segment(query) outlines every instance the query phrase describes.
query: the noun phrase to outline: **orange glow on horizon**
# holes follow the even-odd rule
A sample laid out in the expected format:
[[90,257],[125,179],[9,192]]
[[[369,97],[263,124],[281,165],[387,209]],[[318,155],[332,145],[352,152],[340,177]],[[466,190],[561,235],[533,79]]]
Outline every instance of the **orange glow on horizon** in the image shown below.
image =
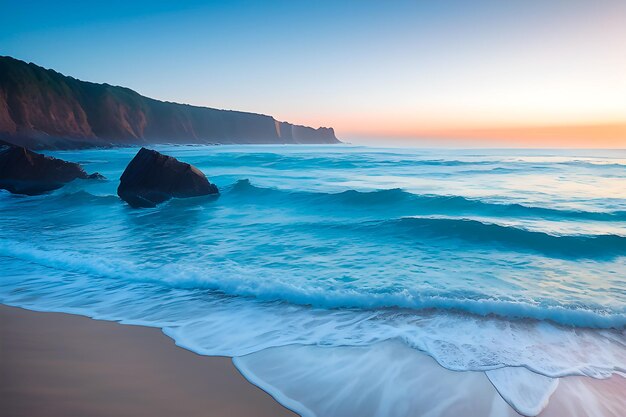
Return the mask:
[[[626,122],[594,123],[574,125],[511,126],[472,127],[474,126],[443,128],[407,129],[369,132],[361,131],[346,132],[348,136],[357,140],[362,137],[371,138],[370,142],[377,138],[383,139],[388,138],[407,144],[418,143],[423,140],[435,141],[455,145],[519,147],[557,147],[580,148],[626,148]],[[337,133],[341,139],[341,129]]]

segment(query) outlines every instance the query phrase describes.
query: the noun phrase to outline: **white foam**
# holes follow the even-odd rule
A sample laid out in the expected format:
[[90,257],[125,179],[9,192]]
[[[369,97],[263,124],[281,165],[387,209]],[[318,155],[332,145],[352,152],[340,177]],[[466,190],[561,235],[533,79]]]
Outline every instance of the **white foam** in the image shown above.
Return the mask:
[[366,347],[338,347],[334,348],[296,345],[269,349],[234,359],[235,365],[248,379],[268,392],[280,402],[305,417],[395,417],[418,416],[430,417],[489,416],[505,417],[518,415],[500,397],[482,372],[453,372],[440,367],[431,358],[396,341],[389,341]]
[[[294,368],[321,367],[345,382],[353,372],[364,372],[363,377],[371,383],[370,396],[382,395],[391,396],[385,403],[416,407],[409,401],[388,393],[395,384],[429,386],[424,380],[415,380],[423,371],[425,352],[447,369],[461,371],[489,371],[504,367],[523,367],[546,376],[585,375],[603,379],[626,370],[625,330],[605,330],[561,327],[547,322],[515,321],[450,313],[394,310],[377,310],[321,309],[276,302],[262,302],[240,297],[229,297],[204,290],[158,286],[150,282],[126,280],[127,275],[139,271],[134,268],[127,270],[127,265],[105,265],[115,278],[119,274],[123,280],[91,275],[91,264],[82,266],[74,272],[54,269],[69,261],[62,259],[39,266],[35,262],[41,254],[35,253],[25,259],[0,257],[0,268],[6,275],[0,282],[0,302],[40,310],[76,313],[98,318],[161,328],[181,346],[204,355],[265,357],[265,365],[280,362],[280,356],[265,356],[276,349],[291,358],[289,362]],[[501,395],[519,410],[530,415],[545,403],[547,388],[529,394],[528,374],[511,372],[499,379],[497,371],[493,380]],[[277,396],[284,395],[288,403],[303,410],[316,401],[305,392],[290,392],[297,386],[283,388],[278,381],[290,371],[286,368],[275,369],[276,380],[256,364],[241,368],[253,380]],[[320,373],[309,376],[323,387],[333,385],[322,378]],[[292,351],[292,344],[313,345]],[[415,370],[415,376],[404,373],[403,368]],[[346,397],[359,398],[356,390]],[[335,347],[339,350],[323,349],[318,346]],[[385,408],[385,412],[393,414],[395,409]],[[445,410],[454,410],[454,402]],[[395,340],[391,349],[388,344],[391,339]],[[451,373],[457,377],[466,373]],[[510,407],[502,400],[505,410]]]
[[126,280],[128,275],[141,272],[138,266],[107,264],[103,266],[114,278],[94,276],[90,269],[99,267],[89,262],[74,272],[56,271],[57,263],[52,261],[41,267],[34,264],[40,254],[34,253],[23,261],[0,257],[0,268],[6,272],[6,278],[0,281],[0,302],[42,310],[71,312],[109,320],[115,320],[161,328],[180,345],[202,354],[213,355],[239,356],[271,347],[297,343],[330,346],[364,346],[391,339],[403,340],[408,346],[428,353],[443,366],[452,370],[489,370],[506,366],[525,367],[534,372],[551,377],[570,375],[586,375],[601,379],[626,369],[626,339],[624,330],[599,330],[558,326],[547,322],[525,321],[507,321],[502,319],[432,311],[321,309],[276,302],[262,302],[240,297],[227,297],[207,290],[164,287],[140,281]]
[[546,407],[551,396],[558,387],[559,379],[547,377],[533,372],[521,367],[505,367],[485,372],[487,376],[504,400],[520,413],[526,416],[536,416]]

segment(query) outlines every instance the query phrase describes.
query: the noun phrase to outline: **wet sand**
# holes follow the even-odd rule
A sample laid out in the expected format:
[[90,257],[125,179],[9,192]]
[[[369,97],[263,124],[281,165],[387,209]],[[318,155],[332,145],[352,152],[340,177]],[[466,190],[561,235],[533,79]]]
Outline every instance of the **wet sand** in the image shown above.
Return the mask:
[[230,358],[200,356],[178,347],[157,329],[135,326],[129,326],[61,313],[41,313],[0,305],[0,417],[112,416],[125,417],[218,416],[275,417],[296,415],[276,402],[272,397],[247,381],[234,367]]
[[270,348],[234,359],[234,363],[250,381],[263,381],[264,388],[283,403],[301,412],[303,416],[344,417],[521,417],[512,406],[523,407],[531,415],[542,417],[626,417],[626,379],[618,375],[602,380],[579,376],[561,377],[556,388],[544,403],[543,389],[538,389],[539,396],[533,394],[534,388],[541,388],[527,369],[516,369],[523,384],[518,384],[514,404],[506,402],[484,371],[452,371],[442,367],[431,357],[396,340],[392,340],[365,347],[332,347],[293,345]]
[[[115,416],[126,417],[197,416],[234,417],[297,416],[247,380],[238,372],[230,358],[201,356],[177,346],[158,329],[120,324],[61,313],[42,313],[0,305],[0,417]],[[380,415],[381,407],[391,407],[388,414],[479,417],[520,416],[498,394],[483,372],[454,372],[441,367],[431,358],[402,344],[386,342],[367,349],[346,347],[329,350],[310,346],[288,346],[268,349],[236,359],[237,364],[252,381],[262,376],[270,392],[285,404],[310,414],[341,417]],[[626,406],[626,379],[616,375],[606,380],[577,377],[564,377],[539,417],[622,417]],[[387,372],[398,372],[395,378],[379,378]],[[386,392],[386,401],[380,402],[376,392]],[[394,387],[377,386],[391,380]]]

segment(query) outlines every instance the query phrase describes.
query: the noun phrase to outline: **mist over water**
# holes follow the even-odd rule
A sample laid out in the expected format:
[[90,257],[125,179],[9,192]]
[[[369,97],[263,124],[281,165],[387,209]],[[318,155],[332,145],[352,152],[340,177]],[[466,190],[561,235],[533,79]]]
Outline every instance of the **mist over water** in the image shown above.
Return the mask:
[[177,343],[200,353],[238,356],[294,344],[322,346],[366,346],[392,339],[431,355],[440,365],[453,370],[491,370],[514,366],[551,378],[577,374],[603,378],[626,370],[626,151],[463,151],[388,149],[345,146],[205,146],[201,147],[162,147],[156,149],[197,166],[220,188],[221,195],[171,201],[154,209],[133,210],[116,197],[117,180],[137,149],[94,150],[52,153],[106,175],[107,182],[78,181],[45,196],[23,197],[0,192],[0,302],[42,310],[70,312],[163,328]]

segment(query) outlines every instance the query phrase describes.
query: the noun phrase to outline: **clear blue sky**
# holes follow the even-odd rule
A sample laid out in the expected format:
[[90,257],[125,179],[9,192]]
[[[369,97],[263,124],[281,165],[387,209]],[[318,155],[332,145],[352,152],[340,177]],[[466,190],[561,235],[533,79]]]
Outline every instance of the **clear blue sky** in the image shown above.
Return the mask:
[[271,114],[281,120],[313,125],[333,125],[343,138],[420,135],[425,132],[492,127],[583,124],[626,122],[626,0],[390,1],[166,1],[0,1],[0,53],[36,63],[85,80],[123,85],[158,99]]

